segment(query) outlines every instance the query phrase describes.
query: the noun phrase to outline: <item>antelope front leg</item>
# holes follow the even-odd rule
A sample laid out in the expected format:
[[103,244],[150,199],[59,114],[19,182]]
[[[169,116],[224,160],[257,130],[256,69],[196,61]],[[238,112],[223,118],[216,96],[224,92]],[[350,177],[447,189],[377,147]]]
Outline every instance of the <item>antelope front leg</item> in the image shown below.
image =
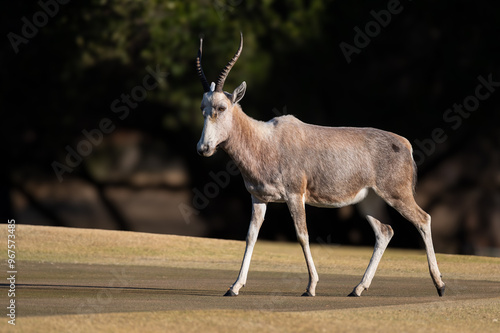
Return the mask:
[[250,224],[246,240],[246,245],[245,252],[241,267],[238,278],[225,294],[224,296],[235,296],[239,294],[239,290],[246,284],[248,272],[253,251],[258,235],[261,226],[263,222],[266,210],[267,204],[259,201],[259,200],[252,196],[252,215]]
[[364,290],[368,289],[371,284],[372,280],[374,276],[379,263],[388,244],[394,234],[392,228],[388,225],[382,223],[376,219],[368,215],[367,218],[375,233],[376,238],[376,242],[372,256],[369,264],[363,277],[361,282],[356,286],[349,296],[359,297]]
[[315,289],[319,279],[312,257],[309,245],[309,237],[306,223],[305,204],[302,196],[292,196],[287,202],[292,218],[293,218],[298,240],[303,250],[309,274],[309,283],[306,291],[301,296],[315,296]]

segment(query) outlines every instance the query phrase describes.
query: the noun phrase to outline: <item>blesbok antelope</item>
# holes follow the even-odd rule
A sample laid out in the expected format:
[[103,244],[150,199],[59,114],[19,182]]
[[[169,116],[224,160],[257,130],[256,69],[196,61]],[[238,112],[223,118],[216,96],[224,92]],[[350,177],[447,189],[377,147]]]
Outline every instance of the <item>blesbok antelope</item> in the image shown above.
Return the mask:
[[[224,296],[235,296],[246,283],[253,249],[269,202],[283,202],[287,204],[295,225],[296,233],[304,254],[309,274],[309,281],[307,289],[302,296],[314,296],[318,279],[318,275],[311,255],[306,221],[305,204],[322,207],[340,207],[357,203],[364,199],[369,189],[373,189],[378,195],[415,225],[424,241],[430,274],[440,297],[444,294],[445,286],[438,268],[431,236],[431,217],[418,206],[414,199],[414,188],[416,180],[416,166],[412,157],[412,148],[408,140],[396,134],[371,128],[325,127],[307,124],[290,115],[276,117],[267,122],[258,121],[246,115],[238,103],[245,95],[246,85],[245,81],[231,93],[223,91],[224,82],[242,52],[243,38],[241,33],[240,45],[236,53],[219,75],[217,82],[209,85],[201,66],[202,42],[201,38],[196,64],[204,91],[201,107],[204,118],[204,128],[197,146],[198,153],[207,157],[213,155],[219,146],[227,153],[240,169],[246,187],[252,197],[252,216],[246,240],[246,248],[238,278]],[[368,215],[367,219],[376,234],[376,242],[373,254],[362,279],[349,296],[360,296],[370,285],[382,255],[394,233],[391,227]]]

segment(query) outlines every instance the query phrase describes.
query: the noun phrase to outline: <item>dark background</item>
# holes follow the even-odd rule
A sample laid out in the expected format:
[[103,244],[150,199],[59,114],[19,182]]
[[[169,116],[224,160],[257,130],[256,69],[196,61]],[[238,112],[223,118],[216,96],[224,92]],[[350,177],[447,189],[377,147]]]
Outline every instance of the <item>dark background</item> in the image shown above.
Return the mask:
[[[1,219],[15,218],[18,223],[129,230],[224,238],[245,239],[250,213],[250,199],[240,175],[230,176],[228,184],[217,185],[211,175],[224,173],[230,159],[221,151],[208,160],[195,154],[203,122],[199,109],[203,91],[195,70],[195,60],[200,36],[204,36],[203,66],[208,80],[213,81],[238,47],[240,30],[244,36],[244,50],[224,86],[230,92],[244,80],[249,84],[241,106],[249,116],[265,121],[281,114],[292,114],[306,122],[331,126],[375,127],[397,133],[412,141],[419,166],[417,201],[433,218],[433,235],[437,252],[500,256],[500,158],[499,91],[479,90],[490,95],[462,115],[447,110],[466,101],[473,103],[480,78],[500,83],[500,4],[495,1],[266,1],[249,0],[185,1],[11,1],[0,14],[2,42],[0,46],[1,82],[0,96],[1,134]],[[374,242],[373,232],[356,208],[320,209],[307,207],[310,240],[322,243],[368,245]],[[267,239],[296,240],[293,225],[285,205],[271,204],[260,237]],[[387,220],[395,230],[392,247],[421,247],[417,231],[391,208],[384,208]],[[85,156],[72,168],[66,162],[68,151],[86,145]],[[146,82],[157,87],[141,91],[149,69],[168,73],[166,77]],[[355,47],[357,38],[359,48],[347,61],[340,46],[343,41]],[[375,16],[386,17],[388,6],[395,9],[385,27],[375,22]],[[61,180],[56,177],[53,165],[67,165]],[[103,119],[109,119],[113,129],[105,133],[99,128]],[[362,40],[357,31],[365,31],[368,23],[372,37]],[[97,133],[92,144],[81,132]],[[116,105],[129,110],[128,114],[116,112]],[[131,101],[132,92],[141,99]]]

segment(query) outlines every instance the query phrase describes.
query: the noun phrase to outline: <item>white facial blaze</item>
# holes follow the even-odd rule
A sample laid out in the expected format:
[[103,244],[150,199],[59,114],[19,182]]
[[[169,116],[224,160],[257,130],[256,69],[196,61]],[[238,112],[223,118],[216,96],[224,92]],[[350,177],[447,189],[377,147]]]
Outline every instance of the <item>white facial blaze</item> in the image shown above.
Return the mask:
[[210,151],[215,149],[218,143],[217,130],[216,125],[213,120],[211,120],[209,116],[205,117],[204,125],[202,133],[199,144],[197,145],[203,145],[208,147]]
[[230,111],[231,104],[227,97],[223,94],[215,93],[206,93],[202,102],[204,119],[204,125],[200,140],[198,143],[198,151],[205,156],[211,156],[215,151],[218,145],[227,139],[231,125],[231,109]]

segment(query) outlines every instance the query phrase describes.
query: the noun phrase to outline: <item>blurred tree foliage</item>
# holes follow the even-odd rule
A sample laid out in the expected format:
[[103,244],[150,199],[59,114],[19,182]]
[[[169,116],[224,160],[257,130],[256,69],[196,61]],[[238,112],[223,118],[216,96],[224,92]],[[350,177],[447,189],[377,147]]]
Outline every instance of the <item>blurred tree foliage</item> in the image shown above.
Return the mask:
[[[492,73],[499,81],[500,31],[499,24],[500,4],[490,2],[458,1],[452,3],[428,1],[400,1],[401,10],[348,64],[339,46],[341,42],[354,43],[356,25],[364,31],[366,23],[374,20],[372,12],[387,9],[388,1],[253,0],[205,0],[195,1],[173,0],[109,0],[71,1],[64,5],[52,0],[11,2],[0,14],[3,40],[0,51],[1,75],[2,154],[9,163],[3,163],[4,189],[20,183],[28,174],[54,178],[51,162],[64,160],[67,145],[74,146],[81,138],[81,130],[97,128],[102,117],[110,118],[118,127],[138,130],[167,145],[167,149],[187,162],[192,187],[202,186],[209,180],[206,170],[221,169],[224,155],[208,160],[196,157],[195,148],[203,121],[199,113],[202,90],[194,66],[200,36],[204,37],[203,67],[208,80],[214,80],[237,48],[240,30],[244,36],[243,54],[229,76],[224,89],[231,91],[244,79],[249,87],[242,103],[245,111],[254,118],[266,120],[284,112],[294,114],[305,121],[325,125],[372,126],[396,132],[412,140],[428,138],[435,127],[443,127],[443,111],[474,93],[478,76]],[[498,92],[481,104],[480,108],[458,131],[447,131],[449,138],[421,167],[424,172],[437,160],[465,140],[478,134],[495,132],[498,128]],[[126,118],[121,120],[111,110],[111,103],[142,83],[148,67],[169,73]],[[51,4],[54,14],[27,43],[19,44],[19,53],[15,52],[7,36],[10,31],[22,36],[23,17],[32,22],[36,13],[44,10],[39,3]],[[215,205],[203,212],[209,219],[230,220],[246,218],[249,212],[220,212],[227,194],[222,194]],[[214,224],[214,235],[232,237],[243,237],[247,223],[242,221],[238,225]],[[248,205],[248,198],[241,183],[227,190],[236,199]],[[271,236],[279,232],[281,225],[277,223],[262,232]],[[76,167],[72,175],[86,174],[83,167]],[[96,158],[97,154],[87,157],[87,163]]]

